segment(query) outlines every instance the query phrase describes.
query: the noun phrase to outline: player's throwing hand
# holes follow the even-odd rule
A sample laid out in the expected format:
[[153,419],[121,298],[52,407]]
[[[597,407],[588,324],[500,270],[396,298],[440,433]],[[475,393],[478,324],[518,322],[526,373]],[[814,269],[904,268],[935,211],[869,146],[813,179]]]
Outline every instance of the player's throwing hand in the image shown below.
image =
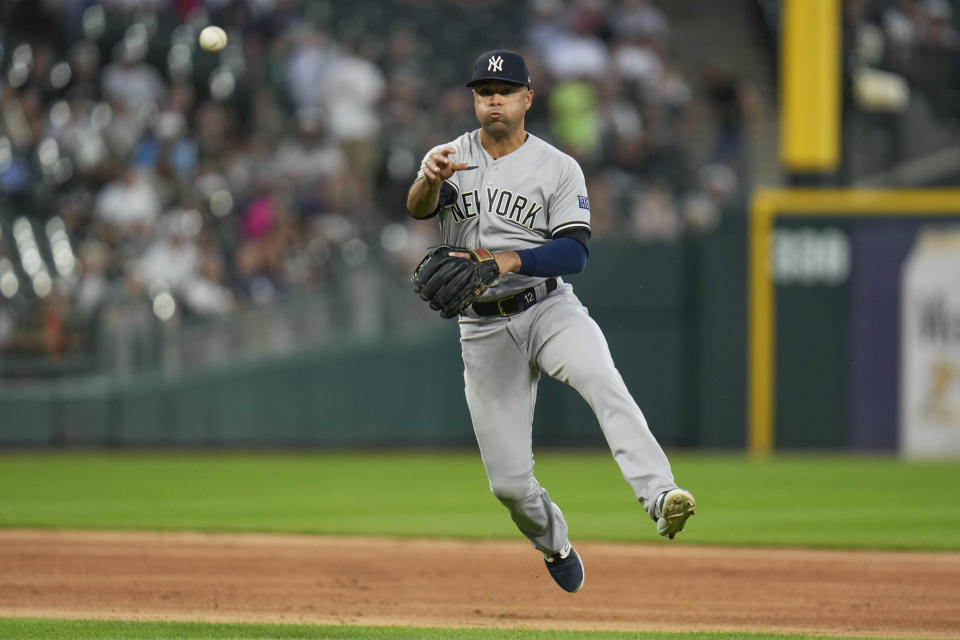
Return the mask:
[[452,176],[455,171],[464,170],[468,167],[467,163],[461,162],[454,162],[449,156],[456,152],[454,148],[448,146],[430,153],[425,159],[423,166],[423,172],[427,179],[434,183],[438,184]]

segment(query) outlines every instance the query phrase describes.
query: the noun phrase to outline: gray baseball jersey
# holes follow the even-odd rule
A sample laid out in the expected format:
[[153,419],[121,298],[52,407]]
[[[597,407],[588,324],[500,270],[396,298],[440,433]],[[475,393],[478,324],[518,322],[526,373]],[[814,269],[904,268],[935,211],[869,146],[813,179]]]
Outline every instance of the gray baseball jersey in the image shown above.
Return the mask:
[[[575,160],[531,133],[523,145],[506,156],[495,159],[482,147],[478,129],[462,135],[453,141],[436,147],[426,154],[448,146],[457,150],[450,158],[455,162],[464,162],[475,169],[456,171],[445,183],[438,212],[442,242],[454,246],[488,249],[495,252],[535,248],[552,239],[558,232],[575,228],[590,229],[590,207],[583,172]],[[499,287],[486,290],[482,299],[497,298],[537,284],[542,278],[512,273],[504,276]],[[422,164],[418,177],[423,175]]]

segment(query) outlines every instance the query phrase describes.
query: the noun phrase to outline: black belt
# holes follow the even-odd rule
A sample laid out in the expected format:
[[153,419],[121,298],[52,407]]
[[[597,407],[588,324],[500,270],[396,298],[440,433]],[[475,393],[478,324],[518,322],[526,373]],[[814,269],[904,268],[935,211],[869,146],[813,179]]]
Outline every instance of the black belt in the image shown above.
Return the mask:
[[532,306],[545,297],[551,292],[557,289],[558,283],[556,278],[549,278],[542,283],[506,297],[490,301],[474,302],[472,306],[474,312],[479,316],[510,316],[521,312]]

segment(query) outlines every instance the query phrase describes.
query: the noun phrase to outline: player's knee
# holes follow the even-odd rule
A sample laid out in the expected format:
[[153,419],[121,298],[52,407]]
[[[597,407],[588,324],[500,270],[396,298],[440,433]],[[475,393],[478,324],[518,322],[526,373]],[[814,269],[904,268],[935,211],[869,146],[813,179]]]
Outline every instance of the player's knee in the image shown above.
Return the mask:
[[505,481],[491,481],[490,488],[495,497],[502,503],[508,506],[522,502],[533,492],[529,481],[520,482],[513,480]]

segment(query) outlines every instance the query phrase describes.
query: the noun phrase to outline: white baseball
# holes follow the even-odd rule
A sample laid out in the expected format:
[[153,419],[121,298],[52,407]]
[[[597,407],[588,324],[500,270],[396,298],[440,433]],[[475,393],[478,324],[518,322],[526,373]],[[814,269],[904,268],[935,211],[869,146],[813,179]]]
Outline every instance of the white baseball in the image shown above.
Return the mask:
[[227,34],[223,29],[217,26],[207,26],[199,33],[199,43],[202,49],[212,52],[217,52],[223,49],[227,43]]

